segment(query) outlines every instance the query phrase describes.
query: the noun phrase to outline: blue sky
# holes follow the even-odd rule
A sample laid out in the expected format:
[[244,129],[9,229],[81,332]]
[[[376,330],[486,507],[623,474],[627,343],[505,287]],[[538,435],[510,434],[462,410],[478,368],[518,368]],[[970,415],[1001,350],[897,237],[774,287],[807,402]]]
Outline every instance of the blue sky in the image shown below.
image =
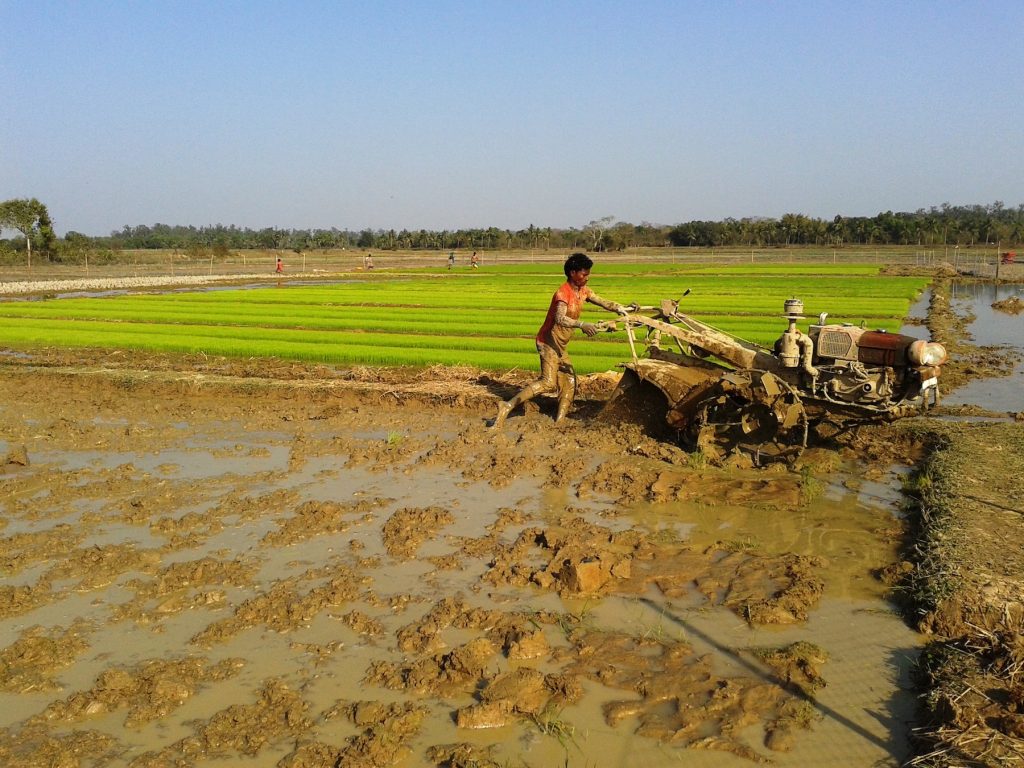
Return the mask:
[[580,227],[605,215],[639,224],[797,213],[820,217],[908,210],[944,203],[1024,203],[1024,2],[532,2],[386,2],[53,2],[0,0],[0,199],[35,196],[47,204],[58,229],[102,236],[127,224],[233,224],[246,227],[341,228]]

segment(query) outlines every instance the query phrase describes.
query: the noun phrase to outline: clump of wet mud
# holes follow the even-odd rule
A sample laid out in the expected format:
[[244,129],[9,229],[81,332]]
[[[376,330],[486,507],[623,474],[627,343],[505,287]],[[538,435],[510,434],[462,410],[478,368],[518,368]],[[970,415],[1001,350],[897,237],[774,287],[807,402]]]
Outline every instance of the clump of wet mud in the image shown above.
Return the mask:
[[501,764],[494,759],[494,748],[484,748],[468,743],[457,743],[432,746],[428,751],[427,755],[430,760],[440,768],[501,768]]
[[359,635],[365,635],[377,637],[384,635],[384,626],[380,621],[358,610],[353,610],[339,617],[343,623]]
[[642,535],[632,531],[616,533],[602,526],[589,523],[581,517],[571,517],[558,527],[524,529],[511,546],[502,548],[496,555],[485,577],[490,583],[523,586],[532,584],[564,594],[578,593],[591,594],[606,593],[613,590],[615,582],[622,582],[631,577],[633,559],[644,552],[645,546]]
[[[581,698],[583,689],[573,677],[559,674],[545,674],[528,667],[518,667],[505,673],[493,674],[488,672],[500,650],[496,643],[484,636],[446,652],[424,657],[410,664],[375,663],[369,671],[365,682],[397,690],[411,690],[443,697],[449,697],[465,691],[478,690],[478,703],[458,709],[454,715],[458,728],[477,729],[502,727],[520,718],[537,718],[549,708],[560,708]],[[508,651],[510,657],[517,656],[516,645],[511,644]],[[546,657],[547,646],[545,642],[541,650]]]
[[510,438],[504,434],[494,435],[489,451],[479,451],[480,440],[479,427],[462,432],[455,440],[441,442],[424,452],[418,461],[424,465],[441,465],[456,468],[467,480],[488,482],[492,486],[499,489],[509,486],[518,476],[534,476],[546,472],[553,464],[550,454],[556,446],[538,446],[538,452],[522,451],[522,438]]
[[456,723],[459,728],[473,729],[503,727],[518,718],[529,718],[538,722],[548,713],[559,710],[583,697],[582,683],[573,675],[557,674],[546,674],[528,667],[518,667],[507,672],[493,676],[486,680],[478,694],[479,702],[457,710]]
[[224,680],[234,675],[244,663],[239,659],[227,659],[211,665],[202,657],[170,660],[149,660],[131,668],[113,668],[102,673],[90,689],[51,704],[40,717],[47,722],[56,720],[71,722],[123,709],[128,709],[124,723],[127,728],[136,728],[163,717],[191,697],[202,683]]
[[0,618],[23,614],[60,598],[63,591],[86,592],[106,587],[126,573],[153,571],[161,560],[157,550],[140,549],[133,543],[108,544],[82,547],[74,546],[78,533],[73,531],[66,541],[59,534],[32,532],[3,539],[0,548],[14,550],[16,554],[8,563],[6,570],[17,571],[22,569],[28,562],[49,557],[51,553],[60,553],[58,562],[47,568],[34,583],[16,586],[8,584],[0,586]]
[[225,586],[243,587],[252,584],[258,564],[252,559],[219,560],[208,556],[197,560],[172,563],[159,571],[153,579],[134,579],[126,583],[126,587],[133,590],[135,594],[133,599],[116,607],[113,615],[119,619],[130,619],[140,624],[146,624],[162,620],[171,615],[191,609],[221,607],[226,601]]
[[446,653],[441,653],[406,664],[379,661],[372,664],[364,682],[395,690],[410,690],[422,693],[432,693],[443,695],[475,688],[483,677],[487,665],[491,662],[498,650],[488,638],[477,638]]
[[[279,580],[262,593],[241,603],[231,616],[211,623],[191,639],[193,643],[204,647],[224,642],[245,629],[262,626],[281,632],[297,628],[310,622],[327,607],[338,607],[354,599],[367,579],[347,566],[327,566],[308,570],[299,576]],[[311,581],[319,583],[303,591],[304,584]]]
[[820,600],[825,585],[816,571],[825,565],[822,560],[791,554],[772,556],[715,546],[700,549],[659,544],[635,530],[616,532],[578,517],[569,517],[558,527],[524,529],[513,544],[497,553],[484,579],[495,585],[535,586],[564,595],[641,594],[653,582],[666,597],[679,597],[697,591],[713,605],[724,605],[752,624],[786,624],[806,620],[808,610]]
[[77,657],[89,647],[89,635],[95,628],[91,623],[78,619],[67,628],[57,627],[47,630],[39,626],[30,627],[13,643],[0,651],[0,690],[16,693],[25,693],[60,689],[54,677],[58,671],[73,664]]
[[450,511],[437,507],[427,508],[405,508],[398,510],[385,522],[382,533],[385,548],[391,556],[401,559],[408,559],[414,557],[417,549],[425,541],[434,537],[440,529],[452,523],[454,519]]
[[878,480],[894,465],[913,466],[926,454],[930,442],[928,426],[933,420],[927,417],[910,417],[891,423],[852,428],[826,437],[822,440],[823,445],[830,448],[845,460],[862,462],[861,477]]
[[335,747],[321,742],[303,743],[277,765],[281,768],[320,768],[324,766],[336,766],[342,768],[389,766],[397,764],[411,753],[408,744],[420,731],[427,714],[426,708],[410,703],[384,703],[372,701],[364,701],[348,704],[339,704],[323,715],[325,721],[343,717],[361,730],[356,736],[350,737],[344,747]]
[[806,697],[811,697],[826,684],[819,668],[829,659],[829,654],[818,646],[804,641],[798,641],[782,648],[760,648],[754,650],[754,655],[773,671],[784,684]]
[[728,752],[761,763],[766,759],[748,745],[741,732],[748,727],[759,725],[763,728],[765,745],[773,750],[786,751],[792,747],[792,730],[796,727],[807,727],[813,719],[802,714],[806,708],[802,700],[794,697],[774,682],[741,677],[723,678],[713,673],[710,656],[696,656],[685,642],[670,643],[608,633],[582,633],[575,638],[574,659],[566,668],[566,673],[579,675],[612,688],[631,692],[641,697],[612,701],[604,706],[605,721],[612,727],[624,721],[633,721],[636,734],[697,749]]
[[[760,723],[765,729],[765,744],[772,749],[790,749],[792,728],[809,726],[814,717],[807,717],[800,700],[786,691],[796,679],[760,680],[714,676],[710,656],[697,657],[687,643],[669,643],[629,635],[572,629],[568,644],[552,645],[543,639],[542,625],[561,619],[553,615],[506,614],[470,608],[462,599],[441,600],[423,619],[399,632],[400,648],[422,655],[407,663],[374,662],[363,683],[396,690],[415,691],[447,699],[475,690],[475,703],[454,710],[457,727],[468,729],[500,728],[523,719],[544,728],[569,728],[566,724],[556,725],[555,714],[584,696],[583,679],[641,695],[639,700],[614,700],[605,706],[605,719],[611,727],[630,721],[639,735],[696,748],[722,750],[759,761],[763,758],[739,736],[745,727]],[[430,651],[444,645],[443,634],[451,627],[463,629],[475,625],[489,628],[486,636],[444,651]],[[544,672],[532,666],[517,666],[506,671],[492,672],[502,657],[559,664],[560,672]],[[824,661],[817,654],[791,652],[791,659],[803,658],[808,680],[811,663]]]
[[29,459],[27,449],[24,445],[19,445],[10,448],[0,464],[5,467],[25,467],[29,465]]
[[119,755],[118,741],[111,735],[94,730],[76,730],[60,733],[51,732],[41,725],[22,728],[15,733],[0,732],[0,763],[9,768],[51,768],[55,766],[76,766],[88,764],[109,764]]
[[310,727],[309,707],[299,694],[277,679],[265,681],[255,704],[236,704],[218,712],[209,719],[196,725],[192,736],[187,737],[159,751],[145,753],[132,761],[131,768],[156,768],[167,765],[191,765],[201,758],[236,753],[253,756],[269,745],[286,738],[297,738]]
[[[389,468],[420,453],[424,447],[423,443],[398,431],[393,431],[385,438],[381,440],[363,440],[358,442],[355,450],[347,450],[349,457],[346,463],[347,467],[365,466],[375,471],[385,471]],[[346,448],[343,440],[337,440],[337,445],[341,450]]]
[[707,499],[710,504],[755,504],[767,508],[791,508],[801,503],[800,476],[793,473],[782,473],[778,471],[754,471],[732,470],[725,472],[704,471],[689,467],[685,452],[672,445],[649,445],[644,443],[629,449],[631,456],[641,456],[651,460],[644,463],[627,457],[609,459],[595,472],[583,476],[579,488],[579,496],[607,495],[626,503],[642,500],[653,503],[683,502]]
[[0,572],[7,576],[15,575],[34,565],[66,556],[75,550],[84,538],[84,531],[69,524],[62,523],[44,530],[19,532],[0,539]]
[[291,545],[319,535],[344,532],[353,526],[357,520],[369,521],[374,511],[387,503],[388,499],[363,499],[358,501],[345,504],[329,501],[307,501],[301,504],[291,516],[282,520],[277,530],[269,532],[261,542],[267,546]]
[[1024,312],[1024,303],[1019,296],[1013,296],[990,304],[992,308],[1008,314],[1017,315]]
[[450,628],[465,630],[469,629],[482,631],[493,647],[513,659],[526,659],[545,655],[548,649],[540,627],[558,623],[561,618],[559,614],[547,611],[512,612],[474,607],[468,604],[463,596],[457,595],[439,600],[419,619],[402,627],[396,632],[397,646],[402,652],[419,654],[432,653],[447,646],[443,633]]

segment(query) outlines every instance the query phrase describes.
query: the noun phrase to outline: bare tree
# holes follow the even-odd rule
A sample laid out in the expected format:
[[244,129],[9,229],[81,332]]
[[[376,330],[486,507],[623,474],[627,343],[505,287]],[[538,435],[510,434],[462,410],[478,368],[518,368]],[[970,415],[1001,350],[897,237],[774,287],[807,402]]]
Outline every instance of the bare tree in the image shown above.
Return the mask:
[[590,250],[595,251],[599,250],[606,233],[616,218],[613,216],[606,216],[599,219],[593,220],[586,225],[583,229],[583,233],[591,243]]

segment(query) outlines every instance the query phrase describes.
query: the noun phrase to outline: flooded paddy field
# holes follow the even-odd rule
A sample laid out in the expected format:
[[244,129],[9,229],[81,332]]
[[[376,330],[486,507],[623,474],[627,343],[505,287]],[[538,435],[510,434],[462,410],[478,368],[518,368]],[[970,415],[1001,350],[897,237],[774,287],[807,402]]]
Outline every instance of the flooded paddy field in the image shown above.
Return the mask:
[[[962,743],[998,744],[998,760],[1020,757],[1020,570],[1023,561],[1020,374],[1022,315],[989,306],[1017,295],[1018,286],[940,286],[911,312],[954,352],[947,373],[955,390],[938,416],[819,439],[793,470],[710,466],[632,425],[591,419],[612,381],[591,376],[567,425],[554,428],[551,402],[532,404],[497,433],[483,429],[497,402],[523,383],[466,369],[340,371],[268,361],[51,350],[0,355],[0,764],[12,766],[604,766],[665,765],[898,766],[922,751],[915,666],[924,652],[932,682],[924,765],[943,765],[947,757],[991,765]],[[896,609],[890,597],[913,589],[915,578],[933,599]],[[923,514],[905,513],[901,485],[920,497]],[[972,674],[957,660],[977,655]]]
[[890,467],[915,449],[884,436],[807,451],[799,472],[710,468],[628,426],[589,422],[584,406],[557,431],[543,402],[495,433],[484,430],[499,383],[433,374],[352,382],[301,369],[253,371],[250,364],[190,366],[68,354],[6,360],[0,375],[0,505],[0,760],[4,765],[569,766],[696,765],[897,765],[906,757],[915,701],[908,676],[922,641],[886,600],[884,575],[898,570],[902,522]]
[[1024,304],[1024,285],[1008,283],[995,284],[972,282],[968,283],[952,283],[948,290],[952,307],[955,313],[968,319],[964,330],[974,345],[1005,357],[1001,376],[976,376],[951,394],[946,402],[951,405],[982,404],[995,411],[1024,411],[1024,315],[1020,312]]

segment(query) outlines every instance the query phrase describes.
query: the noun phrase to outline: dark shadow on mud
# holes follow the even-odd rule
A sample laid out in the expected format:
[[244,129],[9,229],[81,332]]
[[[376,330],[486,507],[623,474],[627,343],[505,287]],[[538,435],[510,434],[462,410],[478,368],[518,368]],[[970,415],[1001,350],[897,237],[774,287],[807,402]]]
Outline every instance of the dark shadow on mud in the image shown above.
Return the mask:
[[655,439],[676,439],[676,433],[666,422],[668,403],[664,393],[657,387],[646,381],[637,381],[629,386],[621,386],[614,391],[606,401],[596,403],[591,417],[599,423],[611,424],[628,423],[639,425],[645,434]]
[[[567,420],[587,426],[592,424],[641,423],[646,434],[657,439],[673,439],[674,433],[665,423],[666,403],[663,394],[650,384],[644,386],[651,391],[642,396],[634,392],[626,402],[617,403],[613,413],[609,407],[615,393],[598,386],[598,391],[576,396]],[[500,379],[485,373],[474,381],[499,400],[510,400],[525,386],[536,379],[536,375],[524,375],[518,380]],[[525,413],[538,412],[553,419],[557,412],[557,393],[545,393],[537,396],[510,414],[509,419],[513,420]]]
[[968,494],[962,494],[962,498],[972,501],[982,505],[986,505],[993,508],[1018,514],[1024,515],[1024,509],[1004,505],[991,500]]
[[502,400],[507,400],[516,394],[520,387],[511,384],[506,381],[501,381],[487,374],[483,374],[477,379],[476,383],[486,388],[492,394]]
[[[879,738],[841,713],[819,702],[794,686],[790,686],[758,664],[743,656],[734,649],[727,647],[711,636],[669,611],[663,606],[648,598],[639,598],[638,600],[665,618],[677,624],[690,634],[709,644],[722,654],[730,657],[754,675],[765,681],[784,687],[794,695],[804,700],[823,716],[841,724],[850,731],[891,753],[896,752],[894,743]],[[894,725],[895,717],[894,713],[872,713],[875,718],[889,726]],[[888,733],[897,732],[889,728]],[[900,659],[905,664],[907,659]]]

